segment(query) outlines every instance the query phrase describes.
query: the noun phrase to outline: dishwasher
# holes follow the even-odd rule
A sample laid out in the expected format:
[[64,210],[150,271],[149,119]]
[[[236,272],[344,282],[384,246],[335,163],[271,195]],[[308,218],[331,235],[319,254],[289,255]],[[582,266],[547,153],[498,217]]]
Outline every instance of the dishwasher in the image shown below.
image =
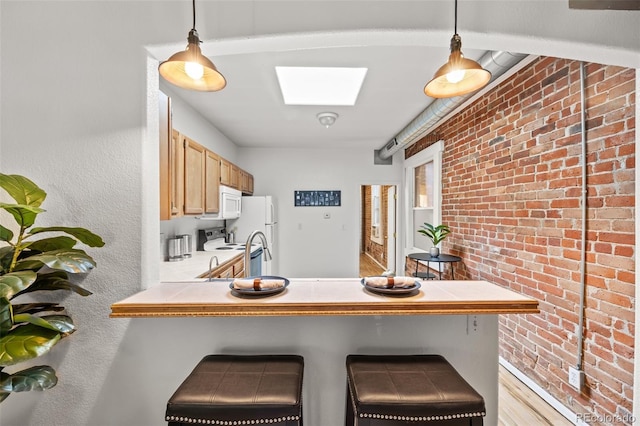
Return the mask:
[[248,276],[255,277],[262,275],[262,265],[263,249],[264,248],[260,247],[251,251],[250,258],[250,270]]

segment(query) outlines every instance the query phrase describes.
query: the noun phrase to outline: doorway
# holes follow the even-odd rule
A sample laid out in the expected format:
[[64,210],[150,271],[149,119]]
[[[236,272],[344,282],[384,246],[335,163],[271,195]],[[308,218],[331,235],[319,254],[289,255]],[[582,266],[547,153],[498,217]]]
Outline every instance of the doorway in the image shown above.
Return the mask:
[[361,185],[360,247],[360,258],[359,272],[360,276],[387,275],[396,275],[396,193],[397,189],[395,185]]

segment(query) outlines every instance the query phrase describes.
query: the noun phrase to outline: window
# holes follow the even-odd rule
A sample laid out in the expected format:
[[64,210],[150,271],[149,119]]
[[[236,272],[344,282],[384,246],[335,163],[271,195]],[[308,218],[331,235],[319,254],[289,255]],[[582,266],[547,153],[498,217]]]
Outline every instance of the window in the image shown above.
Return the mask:
[[406,254],[418,251],[429,251],[431,244],[428,239],[417,232],[423,223],[427,222],[435,225],[441,223],[441,171],[442,153],[444,145],[443,141],[439,141],[405,161],[406,216],[406,233],[405,238]]

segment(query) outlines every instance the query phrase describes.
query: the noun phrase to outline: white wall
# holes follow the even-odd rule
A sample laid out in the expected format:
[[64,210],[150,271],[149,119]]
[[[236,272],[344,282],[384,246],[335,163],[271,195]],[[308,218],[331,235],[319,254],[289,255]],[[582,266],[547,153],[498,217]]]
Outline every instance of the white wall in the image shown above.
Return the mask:
[[[155,111],[147,112],[146,45],[183,42],[192,16],[185,1],[39,1],[0,1],[0,115],[0,171],[27,175],[49,193],[40,225],[84,226],[104,237],[106,247],[90,251],[99,265],[82,284],[95,293],[86,299],[75,295],[59,295],[80,329],[37,363],[54,365],[61,379],[52,390],[12,395],[1,404],[0,423],[4,426],[45,425],[157,425],[164,408],[143,397],[152,392],[159,402],[168,397],[203,352],[215,349],[215,335],[202,343],[197,332],[189,332],[191,324],[206,325],[210,319],[183,321],[179,319],[109,320],[110,305],[140,290],[151,275],[157,257],[158,209],[150,201],[158,191],[152,183],[157,173],[153,154],[157,136],[147,125]],[[475,9],[464,18],[466,45],[559,56],[638,67],[637,13],[565,11],[565,2],[497,1],[462,3]],[[428,7],[439,2],[337,2],[329,9],[321,2],[208,2],[199,2],[203,9],[224,9],[217,21],[200,21],[198,29],[212,38],[249,37],[283,31],[334,31],[369,28],[434,28],[447,42],[451,30],[445,22],[429,22]],[[282,184],[287,189],[275,194],[283,200],[291,199],[296,177],[310,187],[324,185],[343,190],[346,200],[357,199],[357,185],[382,179],[377,170],[394,170],[366,166],[372,153],[352,153],[347,148],[344,152],[292,153],[287,160],[320,160],[320,166],[307,166],[319,176],[270,156],[270,163],[250,152],[240,165],[258,173],[258,191],[270,191]],[[288,230],[296,239],[298,248],[318,237],[321,226],[311,209],[288,211],[285,205],[282,217],[303,225],[303,231]],[[342,233],[355,233],[356,207],[348,205],[325,226],[332,242],[343,243]],[[147,349],[143,327],[151,321],[154,347]],[[336,249],[347,256],[355,256],[358,244],[354,244]],[[328,255],[334,264],[337,256],[328,248],[315,255]],[[276,183],[270,173],[277,173],[285,182]],[[353,271],[340,266],[340,274],[353,275]],[[504,15],[515,10],[517,20]],[[293,273],[298,265],[283,265]],[[245,10],[254,3],[257,10]],[[311,267],[324,268],[329,262]]]
[[[272,195],[276,198],[279,218],[278,231],[278,274],[289,277],[358,277],[360,224],[360,184],[388,184],[401,185],[402,169],[398,154],[394,158],[393,165],[373,165],[373,150],[355,149],[266,149],[246,148],[240,150],[240,166],[254,174],[255,195]],[[294,190],[341,190],[341,207],[294,207]],[[329,219],[324,218],[325,213],[330,215]]]

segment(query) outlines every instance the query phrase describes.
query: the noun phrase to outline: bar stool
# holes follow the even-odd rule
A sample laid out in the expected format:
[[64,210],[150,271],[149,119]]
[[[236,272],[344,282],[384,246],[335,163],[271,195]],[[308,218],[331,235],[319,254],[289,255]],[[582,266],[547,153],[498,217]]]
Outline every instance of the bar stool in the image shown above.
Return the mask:
[[481,426],[486,413],[484,399],[468,384],[445,358],[439,355],[348,355],[346,360],[347,374],[347,401],[345,425],[350,426],[387,426],[406,425],[413,422],[420,424],[450,426]]
[[170,426],[177,426],[198,424],[215,425],[248,425],[265,424],[285,426],[302,426],[302,383],[304,366],[303,357],[296,355],[208,355],[203,358],[170,398],[167,404],[165,419]]

